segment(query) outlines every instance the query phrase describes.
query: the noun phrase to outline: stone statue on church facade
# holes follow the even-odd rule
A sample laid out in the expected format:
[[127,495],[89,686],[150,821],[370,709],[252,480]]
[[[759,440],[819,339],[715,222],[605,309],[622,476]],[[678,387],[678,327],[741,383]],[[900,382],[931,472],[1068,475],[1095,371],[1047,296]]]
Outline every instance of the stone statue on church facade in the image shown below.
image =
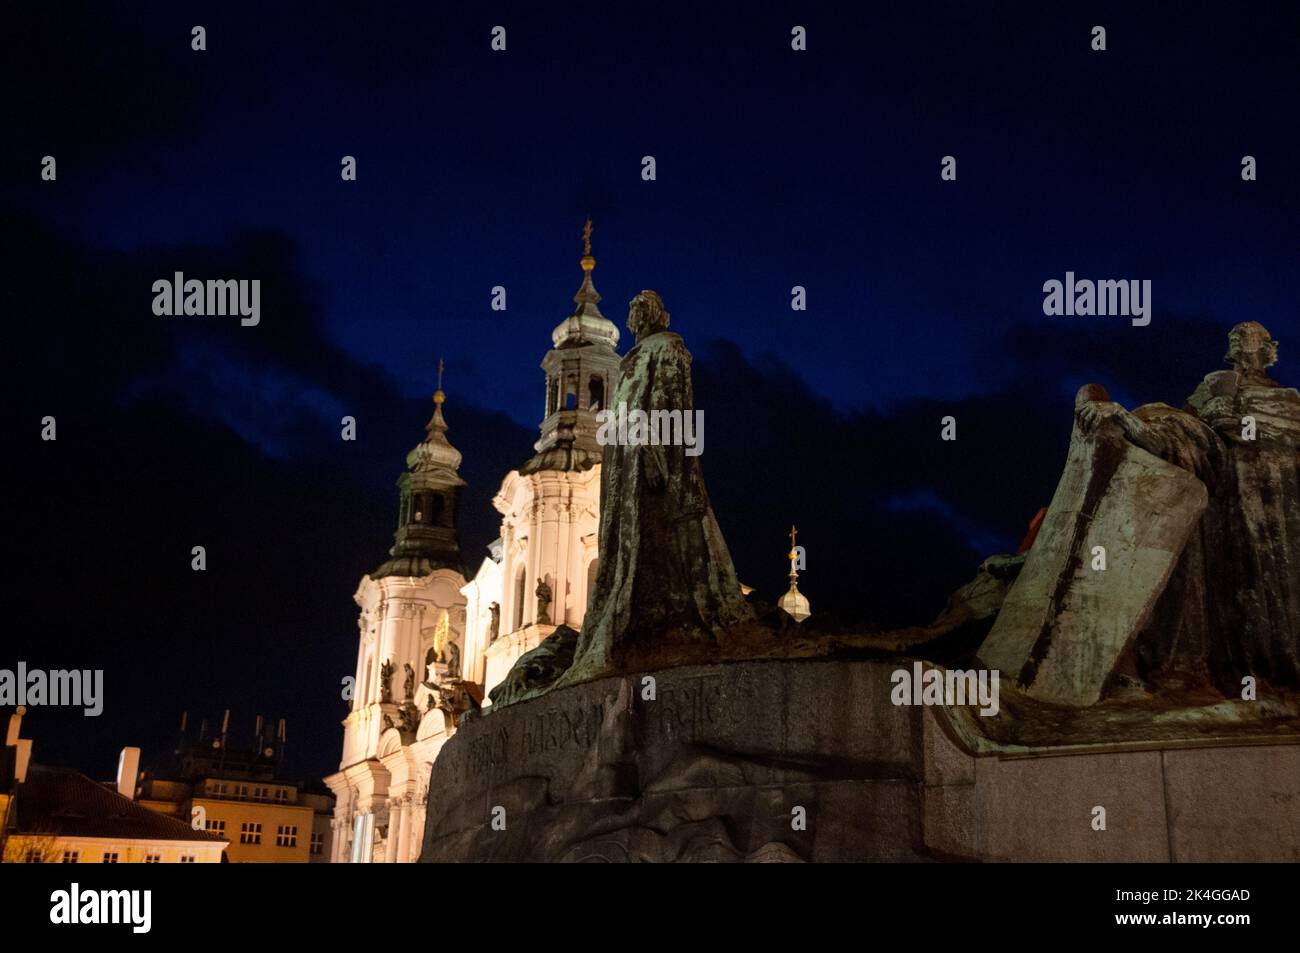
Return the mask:
[[553,591],[545,579],[539,579],[535,592],[538,606],[536,620],[538,624],[547,625],[551,623],[549,608],[553,598]]

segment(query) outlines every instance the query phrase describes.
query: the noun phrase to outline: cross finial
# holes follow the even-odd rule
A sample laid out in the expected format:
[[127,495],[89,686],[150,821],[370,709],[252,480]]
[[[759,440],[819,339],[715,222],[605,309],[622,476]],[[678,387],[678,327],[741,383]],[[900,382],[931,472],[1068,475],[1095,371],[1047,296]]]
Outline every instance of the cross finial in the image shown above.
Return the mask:
[[791,559],[795,558],[794,550],[796,545],[797,535],[797,529],[793,524],[789,533],[791,541],[791,550],[790,557]]
[[584,256],[591,256],[591,236],[593,229],[592,219],[588,215],[583,229],[584,251]]
[[442,389],[442,380],[444,368],[444,363],[441,356],[438,363],[438,384],[433,399],[436,405],[440,406],[445,400],[445,395]]

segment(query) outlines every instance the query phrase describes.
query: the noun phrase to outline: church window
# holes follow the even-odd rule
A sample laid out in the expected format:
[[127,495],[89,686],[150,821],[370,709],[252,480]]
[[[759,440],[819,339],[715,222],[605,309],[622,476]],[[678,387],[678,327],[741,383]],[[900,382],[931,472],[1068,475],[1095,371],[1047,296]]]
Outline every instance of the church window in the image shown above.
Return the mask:
[[430,525],[442,525],[442,520],[445,501],[441,494],[433,495],[430,505],[430,516],[428,521]]
[[523,627],[524,609],[524,604],[526,596],[526,575],[522,565],[517,571],[514,596],[514,624],[511,631],[515,631]]
[[569,375],[566,379],[564,402],[564,409],[569,410],[576,409],[578,404],[578,380],[576,375]]
[[603,378],[598,375],[593,375],[590,379],[588,384],[589,398],[588,406],[590,410],[598,410],[604,405],[604,385]]

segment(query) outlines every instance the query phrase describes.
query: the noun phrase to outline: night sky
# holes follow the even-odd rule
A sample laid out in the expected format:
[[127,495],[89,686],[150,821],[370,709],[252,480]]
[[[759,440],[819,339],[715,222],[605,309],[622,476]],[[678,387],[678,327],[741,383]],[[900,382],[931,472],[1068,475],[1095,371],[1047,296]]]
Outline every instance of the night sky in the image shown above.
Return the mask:
[[[105,669],[103,716],[35,709],[24,724],[38,759],[109,777],[121,745],[140,744],[153,764],[167,754],[182,711],[214,720],[231,707],[233,734],[250,733],[255,714],[287,718],[291,771],[316,778],[337,768],[345,709],[338,687],[356,663],[356,584],[384,560],[397,517],[396,479],[429,414],[438,358],[445,358],[449,437],[465,456],[461,543],[472,573],[498,528],[490,501],[505,474],[530,456],[544,402],[540,361],[580,282],[581,223],[590,214],[602,310],[623,329],[629,298],[645,287],[659,291],[695,358],[696,400],[706,419],[705,477],[741,579],[772,601],[783,591],[788,525],[798,522],[809,563],[800,585],[817,610],[862,627],[928,622],[989,553],[1011,551],[1060,477],[1076,388],[1096,380],[1127,406],[1158,400],[1178,405],[1221,360],[1232,324],[1259,319],[1282,342],[1277,380],[1300,384],[1300,14],[1294,4],[958,3],[865,10],[866,4],[205,4],[30,4],[5,14],[0,228],[5,267],[8,625],[0,667]],[[235,318],[154,316],[151,284],[172,275],[261,279],[262,324],[244,329]],[[1042,284],[1066,274],[1152,281],[1154,319],[1044,316]],[[341,416],[357,418],[358,441],[339,440]],[[940,418],[957,417],[958,441],[940,441]],[[357,157],[358,181],[340,180],[341,156]],[[1257,157],[1258,181],[1241,181],[1241,156]],[[791,311],[791,286],[806,286],[808,311]],[[208,571],[190,570],[192,546],[207,547]],[[794,24],[808,28],[807,52],[789,48]],[[957,157],[957,181],[939,180],[943,155]],[[507,52],[489,49],[494,25],[507,27]],[[40,181],[42,156],[57,158],[57,181]],[[39,439],[43,416],[57,418],[58,441]],[[207,51],[190,50],[193,25],[207,27]],[[507,288],[508,311],[490,310],[494,285]],[[657,181],[641,180],[642,156],[656,157]],[[1107,27],[1107,51],[1089,48],[1096,24]]]

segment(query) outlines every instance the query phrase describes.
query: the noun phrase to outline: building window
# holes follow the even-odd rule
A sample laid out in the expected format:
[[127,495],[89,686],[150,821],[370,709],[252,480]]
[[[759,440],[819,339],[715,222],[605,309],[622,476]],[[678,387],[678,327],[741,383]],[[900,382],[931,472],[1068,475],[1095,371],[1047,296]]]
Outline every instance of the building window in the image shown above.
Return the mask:
[[179,863],[195,863],[196,859],[194,855],[182,855],[179,859]]
[[79,850],[65,850],[63,853],[62,863],[79,863]]
[[275,795],[275,799],[278,801],[288,801],[288,789],[281,788],[276,790]]
[[604,400],[604,388],[603,379],[599,376],[592,376],[589,381],[589,409],[593,411],[598,411],[603,406]]
[[277,846],[284,847],[296,847],[297,843],[297,826],[291,825],[279,825],[277,829],[276,842]]
[[595,592],[598,573],[598,557],[593,559],[588,563],[587,574],[587,604],[589,605],[593,593]]
[[351,863],[369,863],[373,862],[374,836],[374,814],[365,814],[355,816],[352,842]]
[[42,863],[40,850],[33,848],[29,848],[26,853],[25,858],[25,863],[32,864]]
[[323,853],[323,833],[318,831],[313,831],[311,836],[310,853],[313,855],[319,855]]
[[261,845],[262,824],[259,822],[246,822],[241,824],[240,844],[248,844]]
[[102,863],[109,864],[115,864],[119,862],[119,854],[116,852],[104,852],[102,859]]
[[520,566],[516,576],[514,607],[514,623],[511,631],[516,631],[523,627],[524,611],[524,606],[526,595],[526,575],[524,567]]
[[224,837],[226,830],[226,820],[207,819],[205,822],[205,831]]
[[161,863],[161,858],[160,854],[154,853],[146,854],[143,863]]

